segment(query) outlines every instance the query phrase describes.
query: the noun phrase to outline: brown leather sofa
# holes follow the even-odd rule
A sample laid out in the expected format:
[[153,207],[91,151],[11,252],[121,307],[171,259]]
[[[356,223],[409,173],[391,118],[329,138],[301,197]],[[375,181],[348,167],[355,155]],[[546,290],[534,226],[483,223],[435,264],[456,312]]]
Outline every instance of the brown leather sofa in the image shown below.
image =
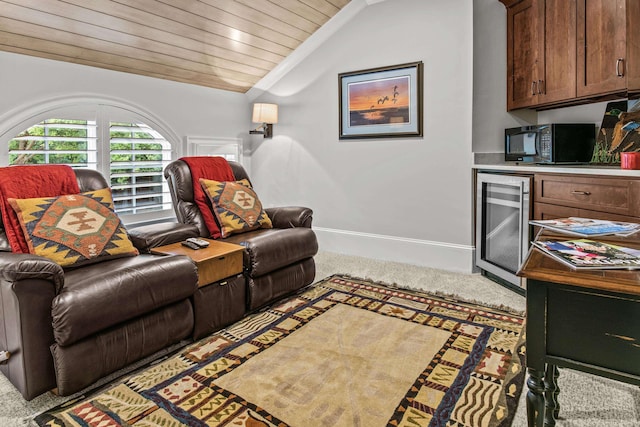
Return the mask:
[[[7,362],[0,364],[0,369],[27,400],[54,388],[61,395],[73,394],[104,376],[158,351],[190,337],[195,323],[191,298],[197,288],[197,271],[192,261],[187,256],[158,256],[145,253],[148,247],[140,248],[141,255],[108,260],[75,268],[64,269],[49,259],[29,254],[12,253],[1,223],[0,226],[0,350],[7,350],[12,354]],[[163,224],[142,229],[131,238],[134,244],[157,245],[178,241],[193,233],[193,228],[181,225]],[[75,170],[81,192],[109,187],[106,181],[98,172],[89,170]]]
[[[261,307],[311,283],[315,276],[315,264],[313,258],[318,249],[317,239],[311,228],[313,211],[304,207],[275,207],[264,209],[274,225],[272,229],[260,229],[233,235],[219,240],[244,245],[244,274],[247,285],[247,310],[251,311]],[[183,160],[176,160],[165,168],[164,175],[168,182],[176,216],[179,222],[197,227],[200,237],[209,237],[209,233],[199,209],[194,200],[194,185],[189,167]],[[229,161],[236,180],[246,179],[250,181],[246,171],[240,163]]]

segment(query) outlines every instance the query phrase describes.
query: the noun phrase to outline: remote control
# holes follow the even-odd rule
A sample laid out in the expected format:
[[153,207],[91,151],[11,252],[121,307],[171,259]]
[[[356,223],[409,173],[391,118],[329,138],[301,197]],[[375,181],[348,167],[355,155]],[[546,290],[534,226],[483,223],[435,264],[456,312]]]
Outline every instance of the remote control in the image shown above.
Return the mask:
[[191,249],[196,250],[201,249],[201,247],[196,244],[189,241],[182,241],[181,243],[182,245]]
[[195,244],[202,248],[208,247],[210,243],[207,241],[203,239],[193,237],[191,238],[186,239],[187,242],[190,242]]

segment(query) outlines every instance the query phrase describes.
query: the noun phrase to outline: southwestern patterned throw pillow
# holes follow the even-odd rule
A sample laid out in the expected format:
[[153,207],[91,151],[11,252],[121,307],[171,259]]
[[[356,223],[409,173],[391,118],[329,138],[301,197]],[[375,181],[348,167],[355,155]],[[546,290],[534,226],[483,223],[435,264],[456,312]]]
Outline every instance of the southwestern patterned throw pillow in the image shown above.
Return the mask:
[[128,236],[125,228],[113,210],[113,203],[110,189],[107,188],[80,194],[66,195],[57,197],[20,199],[9,198],[8,201],[16,213],[28,244],[30,253],[49,258],[64,267],[75,266],[102,261],[107,259],[137,255],[138,253]]
[[248,231],[260,228],[272,228],[271,220],[263,209],[262,205],[257,196],[246,179],[239,181],[227,181],[223,182],[203,179],[199,179],[200,183],[208,196],[212,204],[213,212],[220,226],[222,237],[227,237],[232,234]]

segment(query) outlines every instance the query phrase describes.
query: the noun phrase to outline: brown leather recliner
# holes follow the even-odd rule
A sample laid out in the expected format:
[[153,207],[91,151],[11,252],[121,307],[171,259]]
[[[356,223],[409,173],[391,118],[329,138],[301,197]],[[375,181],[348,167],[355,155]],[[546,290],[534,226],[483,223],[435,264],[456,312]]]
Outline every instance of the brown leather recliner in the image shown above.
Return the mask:
[[[313,258],[318,249],[317,239],[311,228],[313,210],[303,207],[276,207],[264,209],[274,225],[272,229],[260,229],[233,235],[219,240],[244,245],[244,273],[247,283],[247,307],[249,311],[259,308],[311,283],[315,276],[315,264]],[[196,226],[201,237],[209,237],[209,233],[199,209],[194,200],[193,186],[200,183],[193,183],[190,168],[183,160],[176,160],[165,168],[164,175],[168,182],[176,215],[179,222]],[[250,181],[248,175],[240,163],[229,161],[236,180],[246,179]]]
[[[12,354],[7,362],[0,364],[0,369],[27,400],[56,387],[60,395],[74,394],[104,376],[158,351],[190,337],[194,323],[191,297],[197,289],[197,271],[192,261],[187,256],[159,256],[146,254],[148,247],[138,247],[142,255],[108,260],[75,268],[64,269],[51,260],[36,255],[12,253],[0,221],[0,350],[7,350]],[[132,236],[132,242],[158,245],[180,240],[193,234],[193,229],[180,224],[157,225],[159,233],[153,238],[152,227],[141,230],[138,237]],[[81,192],[109,187],[106,180],[95,170],[75,170]]]

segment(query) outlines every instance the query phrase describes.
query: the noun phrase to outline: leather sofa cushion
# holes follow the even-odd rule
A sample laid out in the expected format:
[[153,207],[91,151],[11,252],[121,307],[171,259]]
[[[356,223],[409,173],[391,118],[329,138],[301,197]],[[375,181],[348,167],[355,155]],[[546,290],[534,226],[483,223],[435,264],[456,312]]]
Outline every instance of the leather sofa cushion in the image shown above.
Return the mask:
[[313,282],[315,275],[315,263],[312,257],[259,277],[250,277],[247,279],[248,295],[248,310],[252,311],[264,306]]
[[136,257],[115,259],[65,272],[65,285],[52,303],[53,328],[55,341],[62,346],[69,345],[97,332],[189,297],[197,290],[197,271],[194,263],[187,256],[160,256],[143,254]]
[[162,222],[141,226],[128,230],[129,236],[134,246],[142,253],[149,253],[151,249],[156,247],[174,243],[193,237],[199,237],[197,226],[171,222]]
[[[54,344],[51,349],[55,366],[58,394],[64,396],[77,392],[103,377],[144,357],[166,348],[188,337],[193,329],[193,312],[191,302],[187,299],[127,322],[117,328],[112,328],[86,338],[70,346],[64,347]],[[101,425],[98,423],[90,425]]]
[[221,241],[239,244],[245,247],[244,256],[244,268],[250,277],[258,277],[294,263],[314,256],[318,250],[318,245],[315,233],[309,228],[298,228],[283,229],[261,229],[231,236]]

